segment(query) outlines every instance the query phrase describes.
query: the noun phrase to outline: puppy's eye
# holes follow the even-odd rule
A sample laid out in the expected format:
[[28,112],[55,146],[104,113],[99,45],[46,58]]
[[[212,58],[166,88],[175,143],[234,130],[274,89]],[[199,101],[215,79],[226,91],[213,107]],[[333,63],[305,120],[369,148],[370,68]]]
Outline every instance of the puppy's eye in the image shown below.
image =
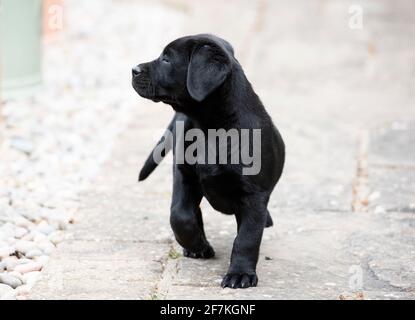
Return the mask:
[[162,60],[162,62],[166,63],[170,63],[170,61],[165,57],[163,57]]

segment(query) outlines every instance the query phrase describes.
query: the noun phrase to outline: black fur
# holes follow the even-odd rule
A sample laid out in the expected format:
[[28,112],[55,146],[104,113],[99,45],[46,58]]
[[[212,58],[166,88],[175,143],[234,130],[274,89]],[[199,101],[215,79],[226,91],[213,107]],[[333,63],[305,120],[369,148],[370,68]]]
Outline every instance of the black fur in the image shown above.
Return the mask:
[[[267,206],[271,194],[282,173],[285,156],[285,148],[282,138],[252,87],[235,57],[232,46],[226,41],[215,36],[202,34],[180,38],[170,43],[156,60],[139,65],[133,69],[133,86],[140,96],[157,102],[161,101],[172,106],[176,113],[169,127],[171,131],[175,130],[176,120],[184,121],[185,129],[198,128],[207,135],[207,129],[261,129],[261,169],[258,175],[242,175],[243,164],[174,164],[173,169],[174,180],[170,222],[177,240],[184,249],[184,256],[195,258],[209,258],[214,256],[214,251],[207,240],[203,227],[202,215],[199,205],[204,196],[216,210],[226,214],[235,214],[237,223],[237,236],[234,242],[229,270],[222,281],[222,287],[244,288],[257,285],[256,267],[264,227],[273,225]],[[157,166],[151,154],[140,173],[139,181],[145,179]],[[167,151],[172,149],[175,155],[175,145],[181,141],[161,139],[159,143],[165,145]]]

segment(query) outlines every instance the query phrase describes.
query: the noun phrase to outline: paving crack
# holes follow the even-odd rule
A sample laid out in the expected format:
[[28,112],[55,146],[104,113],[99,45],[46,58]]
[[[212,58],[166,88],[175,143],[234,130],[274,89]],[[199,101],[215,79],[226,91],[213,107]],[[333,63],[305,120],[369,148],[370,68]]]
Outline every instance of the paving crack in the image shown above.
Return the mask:
[[179,269],[179,257],[173,243],[171,242],[169,250],[166,255],[163,259],[158,261],[162,264],[162,270],[160,279],[156,285],[152,289],[148,298],[150,300],[162,300],[166,299],[170,289],[172,283],[176,277],[178,273]]
[[374,163],[372,164],[371,162],[371,167],[378,168],[396,170],[415,170],[415,165],[405,164],[390,164]]
[[380,278],[373,269],[370,265],[371,258],[369,257],[367,258],[366,258],[363,265],[365,270],[365,274],[370,277],[372,281],[372,285],[374,285],[381,288],[382,289],[394,290],[398,292],[411,292],[412,289],[409,289],[393,285],[389,282]]
[[352,193],[352,204],[351,204],[353,212],[367,212],[369,205],[369,196],[370,192],[369,183],[368,162],[367,155],[368,157],[369,134],[368,130],[364,129],[359,132],[358,138],[357,162],[356,169],[356,175],[354,179]]

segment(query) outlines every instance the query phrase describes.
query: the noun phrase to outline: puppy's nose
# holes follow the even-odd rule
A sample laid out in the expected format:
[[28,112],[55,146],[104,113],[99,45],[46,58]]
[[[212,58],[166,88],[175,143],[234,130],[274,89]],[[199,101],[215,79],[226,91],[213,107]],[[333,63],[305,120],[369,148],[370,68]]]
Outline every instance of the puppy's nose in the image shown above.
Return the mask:
[[142,71],[141,67],[137,65],[136,67],[132,68],[132,73],[133,77],[135,77],[139,75]]

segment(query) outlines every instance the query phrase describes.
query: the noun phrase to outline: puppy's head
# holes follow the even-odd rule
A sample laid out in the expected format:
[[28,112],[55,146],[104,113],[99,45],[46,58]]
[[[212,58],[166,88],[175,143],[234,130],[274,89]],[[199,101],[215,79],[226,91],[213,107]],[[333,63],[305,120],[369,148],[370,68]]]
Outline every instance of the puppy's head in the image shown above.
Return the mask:
[[137,65],[132,70],[132,83],[133,87],[140,96],[157,102],[162,101],[169,104],[180,104],[181,101],[187,101],[191,100],[201,102],[222,85],[230,73],[235,60],[233,56],[233,49],[229,43],[222,39],[212,35],[197,35],[180,38],[172,42],[166,47],[158,58],[150,62]]

